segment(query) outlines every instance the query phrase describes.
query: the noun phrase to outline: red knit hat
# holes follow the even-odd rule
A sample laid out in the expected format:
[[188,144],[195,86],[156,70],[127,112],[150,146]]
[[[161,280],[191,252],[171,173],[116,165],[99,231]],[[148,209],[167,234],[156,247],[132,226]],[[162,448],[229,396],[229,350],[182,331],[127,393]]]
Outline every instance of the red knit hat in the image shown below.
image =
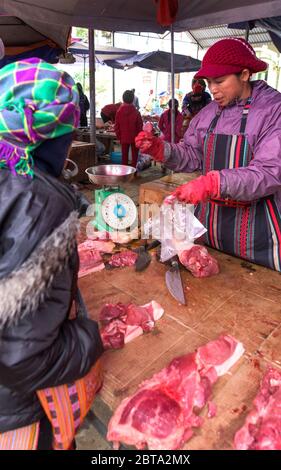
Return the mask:
[[245,68],[249,69],[253,74],[267,69],[267,64],[261,60],[257,58],[255,51],[247,41],[241,38],[227,38],[219,41],[209,48],[202,61],[201,69],[195,74],[194,78],[216,78],[222,76],[241,72]]

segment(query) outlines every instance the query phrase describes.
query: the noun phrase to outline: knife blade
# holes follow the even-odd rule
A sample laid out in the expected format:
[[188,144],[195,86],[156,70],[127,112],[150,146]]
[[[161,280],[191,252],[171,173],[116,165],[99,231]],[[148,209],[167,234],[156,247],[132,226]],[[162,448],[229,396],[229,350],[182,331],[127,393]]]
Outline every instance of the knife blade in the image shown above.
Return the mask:
[[165,280],[166,278],[166,285],[170,293],[177,301],[183,305],[186,305],[186,303],[180,271],[178,262],[176,259],[172,259],[170,268],[166,271]]

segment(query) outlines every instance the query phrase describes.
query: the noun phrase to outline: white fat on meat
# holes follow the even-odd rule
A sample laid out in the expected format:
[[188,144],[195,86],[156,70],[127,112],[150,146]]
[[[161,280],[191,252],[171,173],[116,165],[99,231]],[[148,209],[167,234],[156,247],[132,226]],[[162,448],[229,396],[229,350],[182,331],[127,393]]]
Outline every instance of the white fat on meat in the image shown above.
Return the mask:
[[139,449],[170,450],[180,449],[192,436],[194,427],[202,426],[203,419],[195,413],[195,409],[201,409],[209,402],[209,417],[216,415],[216,407],[210,400],[213,385],[221,374],[227,372],[230,366],[240,358],[244,349],[241,343],[229,335],[222,335],[216,340],[206,344],[196,351],[174,359],[168,366],[142,383],[133,395],[123,400],[110,420],[108,428],[107,439],[114,443],[115,448],[118,448],[120,442],[134,446]]
[[[125,305],[120,303],[116,304],[105,304],[101,310],[99,315],[99,319],[104,326],[102,327],[101,332],[103,336],[111,346],[113,348],[120,348],[145,332],[150,332],[155,326],[155,322],[161,318],[164,312],[164,310],[158,302],[152,301],[142,306],[138,306],[134,304]],[[112,329],[111,325],[114,321],[114,329]]]
[[245,350],[241,342],[238,342],[235,338],[230,335],[225,335],[214,341],[209,342],[204,346],[199,348],[197,353],[197,357],[198,365],[202,367],[207,368],[211,365],[215,369],[217,376],[222,376],[238,361],[245,351]]

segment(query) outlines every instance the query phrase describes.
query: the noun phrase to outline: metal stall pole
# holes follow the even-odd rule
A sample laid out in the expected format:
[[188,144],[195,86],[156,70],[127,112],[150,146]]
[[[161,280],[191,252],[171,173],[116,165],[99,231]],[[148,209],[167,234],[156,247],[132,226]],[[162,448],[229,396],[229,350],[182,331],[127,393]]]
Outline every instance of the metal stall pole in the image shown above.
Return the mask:
[[[90,28],[88,29],[89,47],[89,74],[90,96],[90,139],[91,143],[96,143],[96,116],[95,93],[95,37],[95,33],[94,29]],[[96,153],[95,151],[94,160],[94,165],[98,164],[97,163]]]
[[[112,103],[115,103],[115,70],[113,66],[112,71]],[[114,48],[115,44],[115,34],[116,33],[112,32],[112,45]]]
[[172,98],[171,119],[171,142],[174,143],[175,141],[175,100],[174,102],[175,96],[175,86],[174,65],[174,36],[173,23],[171,26],[171,80]]
[[87,56],[83,55],[83,90],[85,90],[85,79],[86,63],[86,57]]

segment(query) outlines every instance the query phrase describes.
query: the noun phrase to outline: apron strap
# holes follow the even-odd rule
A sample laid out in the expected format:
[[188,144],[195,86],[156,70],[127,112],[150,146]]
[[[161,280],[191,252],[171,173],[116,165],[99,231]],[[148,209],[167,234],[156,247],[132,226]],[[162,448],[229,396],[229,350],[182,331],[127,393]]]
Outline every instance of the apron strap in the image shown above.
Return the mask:
[[242,117],[240,126],[240,130],[239,133],[243,135],[245,134],[245,130],[247,121],[248,115],[250,108],[252,99],[253,98],[249,97],[243,109]]
[[211,122],[207,131],[207,135],[208,134],[213,132],[216,125],[221,114],[222,110],[218,110],[215,117],[214,118]]
[[[250,96],[247,100],[245,105],[244,106],[242,116],[239,133],[244,135],[245,131],[247,120],[248,115],[252,99]],[[216,115],[212,121],[211,122],[207,131],[207,133],[211,133],[213,132],[215,127],[222,112],[222,109],[218,110],[220,111],[217,111]]]

